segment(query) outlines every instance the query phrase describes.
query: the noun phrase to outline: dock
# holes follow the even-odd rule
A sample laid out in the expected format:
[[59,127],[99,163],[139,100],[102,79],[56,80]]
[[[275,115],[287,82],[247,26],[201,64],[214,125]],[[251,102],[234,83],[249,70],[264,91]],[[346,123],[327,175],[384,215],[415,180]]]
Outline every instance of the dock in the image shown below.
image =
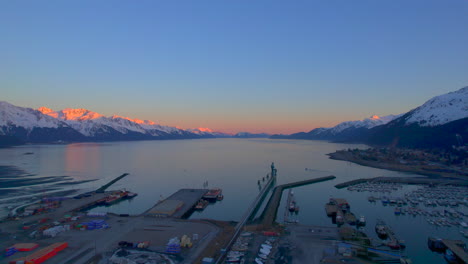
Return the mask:
[[271,228],[275,220],[279,204],[282,196],[283,190],[296,187],[325,181],[332,180],[336,178],[335,176],[328,176],[312,179],[285,184],[275,187],[272,194],[262,215],[260,218],[261,220],[261,225],[266,229]]
[[442,239],[443,244],[448,248],[446,249],[450,249],[459,260],[464,261],[461,263],[468,263],[468,254],[463,248],[463,247],[465,244],[463,241],[459,240],[454,240]]
[[190,214],[196,204],[210,189],[180,189],[166,199],[158,202],[157,204],[143,214],[146,216],[159,217],[185,218]]
[[125,177],[129,175],[129,173],[124,173],[108,183],[102,186],[96,190],[96,193],[102,193],[108,188],[115,183]]

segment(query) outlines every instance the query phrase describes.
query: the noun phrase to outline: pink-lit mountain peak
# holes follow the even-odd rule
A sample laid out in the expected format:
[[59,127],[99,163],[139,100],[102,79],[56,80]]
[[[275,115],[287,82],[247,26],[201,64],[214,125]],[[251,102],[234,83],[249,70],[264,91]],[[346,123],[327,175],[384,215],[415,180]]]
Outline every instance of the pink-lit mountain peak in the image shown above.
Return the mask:
[[116,115],[114,115],[110,118],[114,119],[118,119],[118,118],[127,120],[141,125],[156,125],[156,123],[152,121],[148,120],[134,119],[127,117],[120,116]]
[[77,109],[67,108],[60,111],[55,111],[49,108],[45,107],[41,107],[37,110],[44,114],[48,115],[52,117],[64,120],[82,121],[87,120],[91,120],[100,118],[105,116],[98,113],[90,111],[86,109],[80,108]]
[[211,130],[213,129],[200,127],[196,129],[200,130],[198,131],[205,132],[210,132],[210,133],[215,131]]
[[61,112],[63,116],[61,117],[65,120],[73,120],[78,121],[91,120],[100,118],[105,116],[98,113],[90,111],[86,109],[81,108],[77,109],[67,108],[59,112]]

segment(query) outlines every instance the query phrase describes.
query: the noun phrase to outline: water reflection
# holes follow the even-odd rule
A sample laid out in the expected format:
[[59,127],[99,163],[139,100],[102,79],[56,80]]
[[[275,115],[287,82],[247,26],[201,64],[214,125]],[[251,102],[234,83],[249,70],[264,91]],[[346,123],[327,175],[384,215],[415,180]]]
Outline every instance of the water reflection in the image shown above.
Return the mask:
[[65,171],[73,175],[82,173],[84,169],[85,170],[95,176],[100,169],[102,164],[101,155],[101,144],[95,143],[79,143],[77,144],[71,144],[65,145],[64,160]]

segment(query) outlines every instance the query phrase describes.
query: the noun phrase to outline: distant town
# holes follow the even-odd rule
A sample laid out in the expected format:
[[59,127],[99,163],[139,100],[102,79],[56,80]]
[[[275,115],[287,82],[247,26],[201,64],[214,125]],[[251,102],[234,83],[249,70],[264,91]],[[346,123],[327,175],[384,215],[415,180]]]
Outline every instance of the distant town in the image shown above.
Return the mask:
[[466,147],[455,147],[449,150],[441,149],[428,150],[406,149],[386,148],[350,149],[342,150],[329,154],[330,158],[340,160],[344,160],[367,166],[385,169],[422,174],[428,176],[459,177],[468,177],[468,152]]

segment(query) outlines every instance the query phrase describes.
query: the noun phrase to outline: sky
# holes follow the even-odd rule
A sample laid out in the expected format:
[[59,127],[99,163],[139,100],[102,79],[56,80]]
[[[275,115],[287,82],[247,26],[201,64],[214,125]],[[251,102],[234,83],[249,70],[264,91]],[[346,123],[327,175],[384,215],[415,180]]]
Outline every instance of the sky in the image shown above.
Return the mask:
[[55,110],[67,108],[84,108],[106,115],[116,115],[152,120],[161,124],[185,128],[208,127],[214,130],[233,133],[241,131],[279,133],[290,133],[332,126],[344,121],[361,119],[375,115],[399,114],[415,108],[434,96],[457,90],[468,85],[468,0],[398,0],[254,1],[250,0],[162,1],[24,1],[0,1],[0,99],[19,106],[37,108],[44,105]]

